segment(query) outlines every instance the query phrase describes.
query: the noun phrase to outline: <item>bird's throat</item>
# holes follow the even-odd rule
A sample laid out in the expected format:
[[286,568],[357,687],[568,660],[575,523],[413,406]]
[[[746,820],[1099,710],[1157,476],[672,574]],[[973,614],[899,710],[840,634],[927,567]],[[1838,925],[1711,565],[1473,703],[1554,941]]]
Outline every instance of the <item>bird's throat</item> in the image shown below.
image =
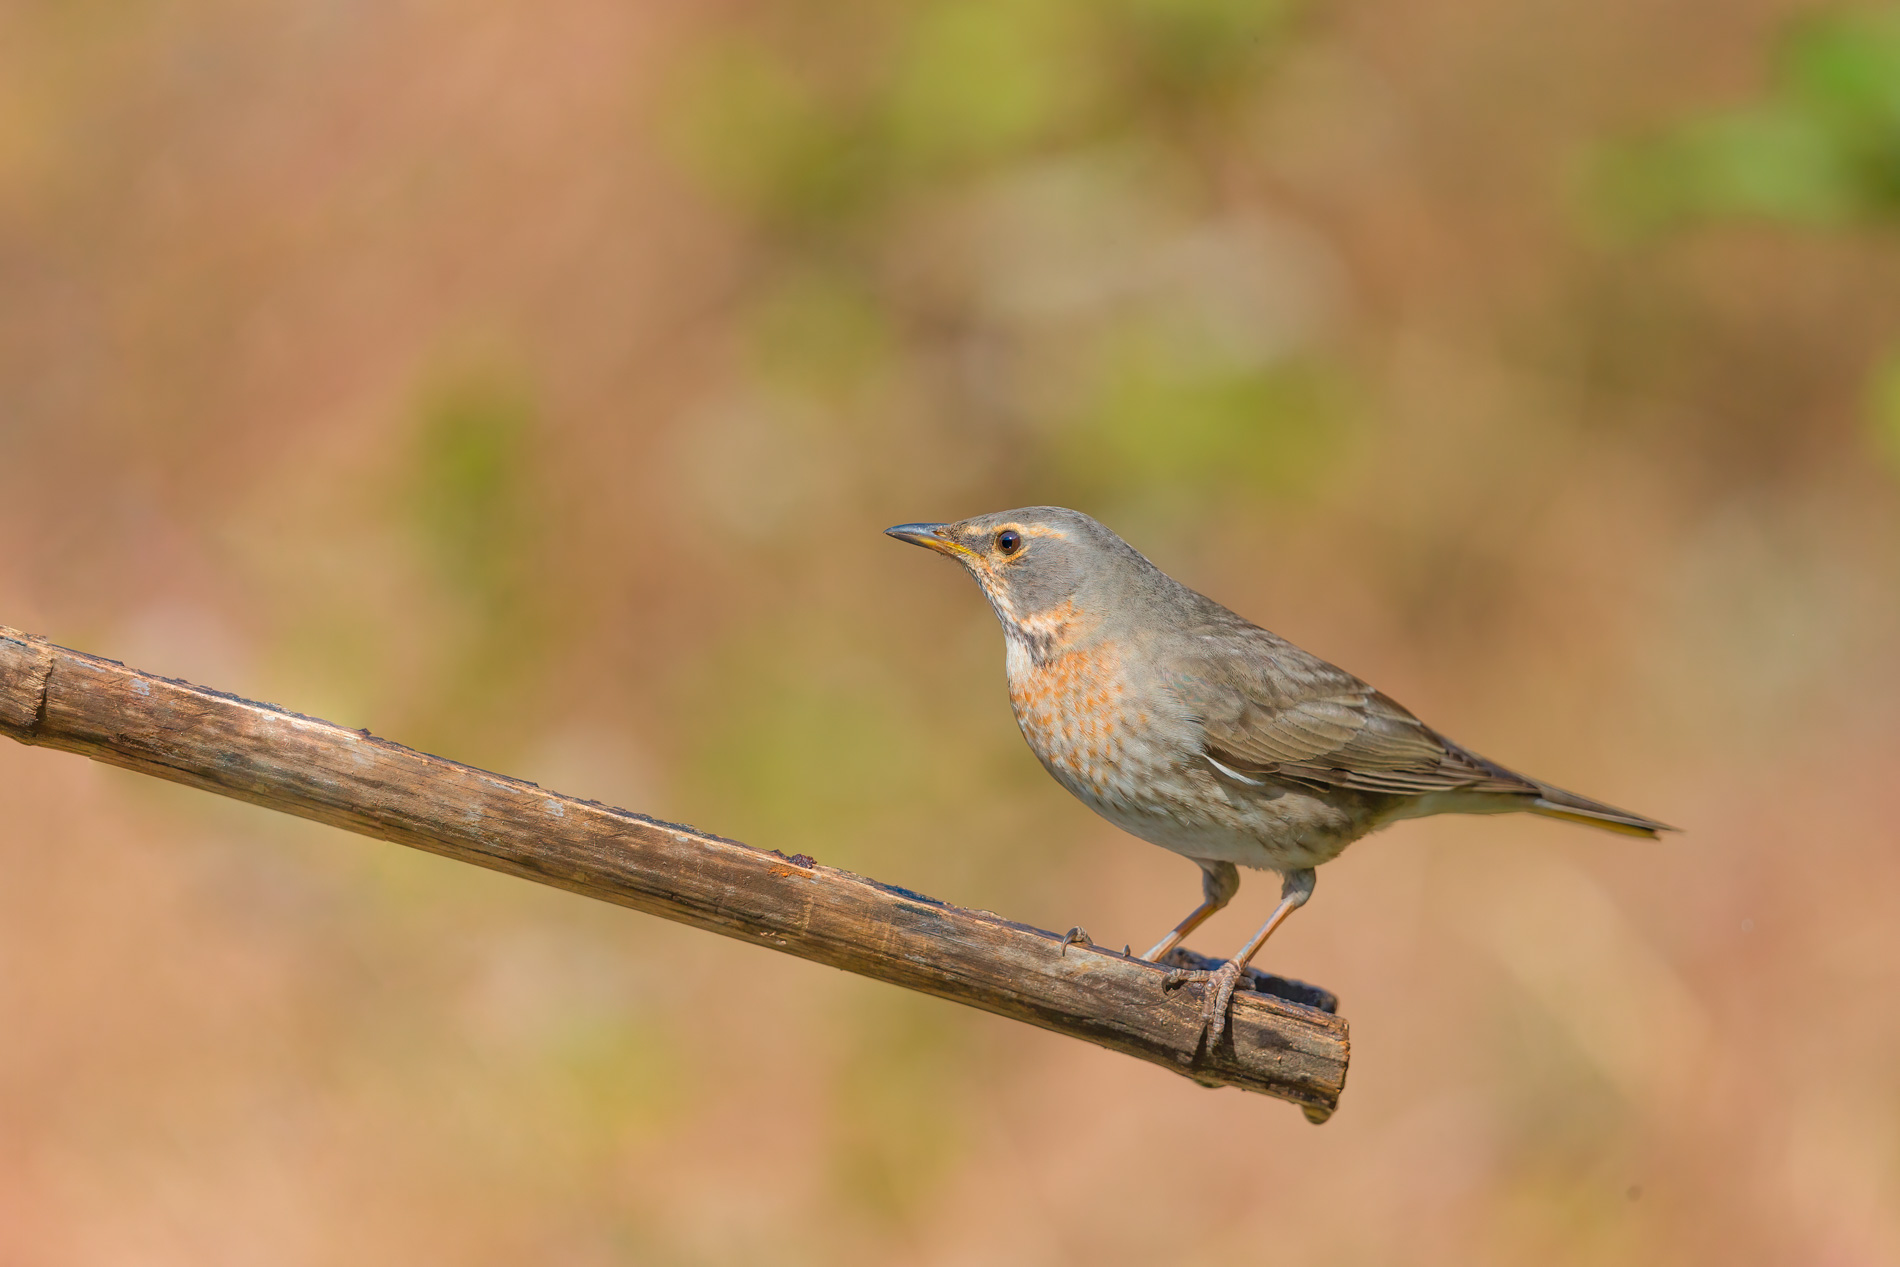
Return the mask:
[[1083,645],[1096,622],[1085,621],[1073,602],[1066,601],[1043,612],[1017,614],[998,602],[996,608],[1008,641],[1012,666],[1020,656],[1025,664],[1039,668]]

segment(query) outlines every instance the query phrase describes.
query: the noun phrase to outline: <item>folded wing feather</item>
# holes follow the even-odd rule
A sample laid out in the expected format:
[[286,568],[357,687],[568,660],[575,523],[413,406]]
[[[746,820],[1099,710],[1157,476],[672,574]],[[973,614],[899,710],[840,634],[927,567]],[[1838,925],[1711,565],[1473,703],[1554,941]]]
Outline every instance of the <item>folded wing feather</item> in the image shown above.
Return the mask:
[[1249,776],[1376,793],[1415,795],[1456,790],[1536,797],[1540,786],[1457,746],[1429,728],[1398,703],[1357,678],[1261,629],[1250,627],[1206,635],[1199,641],[1208,654],[1178,686],[1203,720],[1207,755],[1220,765]]

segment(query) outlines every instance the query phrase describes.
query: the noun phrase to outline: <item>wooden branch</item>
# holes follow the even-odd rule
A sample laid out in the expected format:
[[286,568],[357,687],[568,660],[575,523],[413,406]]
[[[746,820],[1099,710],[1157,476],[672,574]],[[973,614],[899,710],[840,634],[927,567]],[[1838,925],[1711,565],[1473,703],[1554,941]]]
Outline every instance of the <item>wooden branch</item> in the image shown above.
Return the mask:
[[1097,946],[1069,945],[1055,934],[941,902],[836,869],[574,798],[425,754],[361,732],[169,679],[155,677],[0,626],[0,730],[21,742],[54,748],[605,900],[1006,1016],[1151,1061],[1208,1085],[1230,1085],[1296,1102],[1313,1121],[1325,1121],[1341,1095],[1348,1059],[1347,1028],[1324,991],[1261,975],[1233,1000],[1232,1023],[1215,1051],[1203,1049],[1198,985],[1164,990],[1164,969]]

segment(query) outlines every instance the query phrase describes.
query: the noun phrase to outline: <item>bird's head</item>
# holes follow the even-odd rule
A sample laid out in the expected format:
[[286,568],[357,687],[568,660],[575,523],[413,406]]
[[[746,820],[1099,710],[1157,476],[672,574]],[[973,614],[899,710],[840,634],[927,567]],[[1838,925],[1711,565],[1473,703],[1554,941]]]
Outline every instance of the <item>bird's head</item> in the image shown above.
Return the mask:
[[977,580],[1009,633],[1032,632],[1057,620],[1072,627],[1095,624],[1087,615],[1113,607],[1103,600],[1117,587],[1127,585],[1129,569],[1151,570],[1151,565],[1109,529],[1085,514],[1058,507],[1033,507],[979,516],[948,523],[910,523],[886,529],[887,535],[943,553],[958,561]]

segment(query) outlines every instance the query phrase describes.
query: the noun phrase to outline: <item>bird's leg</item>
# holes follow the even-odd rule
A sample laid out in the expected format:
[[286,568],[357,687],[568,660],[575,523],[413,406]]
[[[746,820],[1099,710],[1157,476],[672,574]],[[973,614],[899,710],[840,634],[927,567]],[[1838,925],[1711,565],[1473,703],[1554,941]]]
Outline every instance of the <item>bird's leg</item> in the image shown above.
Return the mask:
[[[1225,1029],[1232,996],[1250,961],[1282,922],[1309,899],[1314,889],[1316,878],[1314,870],[1310,868],[1284,873],[1282,898],[1270,917],[1240,952],[1218,969],[1200,975],[1204,982],[1204,1020],[1208,1051],[1212,1051]],[[1191,977],[1178,972],[1170,975],[1170,983],[1177,984]]]
[[1080,945],[1091,948],[1094,944],[1086,929],[1080,926],[1074,926],[1060,940],[1061,953],[1065,958],[1067,948],[1072,945]]
[[1210,917],[1230,902],[1239,888],[1239,875],[1236,866],[1229,862],[1196,860],[1203,870],[1204,901],[1142,958],[1157,963]]

